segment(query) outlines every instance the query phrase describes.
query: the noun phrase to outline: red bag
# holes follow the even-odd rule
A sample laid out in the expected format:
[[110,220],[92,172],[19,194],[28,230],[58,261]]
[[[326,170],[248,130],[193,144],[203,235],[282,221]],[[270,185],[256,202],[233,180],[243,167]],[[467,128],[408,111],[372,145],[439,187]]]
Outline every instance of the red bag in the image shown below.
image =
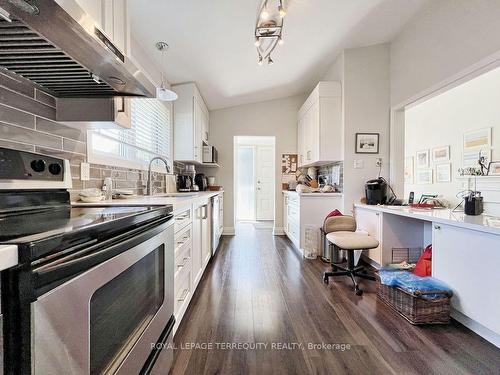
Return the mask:
[[417,263],[415,269],[414,268],[413,272],[415,275],[423,277],[427,276],[431,276],[432,272],[432,245],[428,245],[423,252]]
[[325,220],[329,218],[329,217],[338,216],[343,216],[343,214],[337,209],[336,209],[332,211],[326,216]]

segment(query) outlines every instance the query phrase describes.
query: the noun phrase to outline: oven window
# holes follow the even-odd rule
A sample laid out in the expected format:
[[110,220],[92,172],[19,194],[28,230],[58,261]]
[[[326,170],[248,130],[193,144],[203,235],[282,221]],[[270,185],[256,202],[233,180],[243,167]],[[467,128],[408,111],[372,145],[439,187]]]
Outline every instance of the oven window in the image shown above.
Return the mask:
[[162,245],[96,291],[90,300],[90,364],[91,374],[99,374],[114,373],[161,306],[164,299],[164,246]]

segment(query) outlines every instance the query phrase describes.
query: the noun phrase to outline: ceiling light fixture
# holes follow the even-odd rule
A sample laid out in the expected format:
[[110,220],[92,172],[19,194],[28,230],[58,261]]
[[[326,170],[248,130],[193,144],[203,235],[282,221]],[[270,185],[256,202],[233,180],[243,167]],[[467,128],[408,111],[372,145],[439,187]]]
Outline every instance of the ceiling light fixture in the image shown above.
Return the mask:
[[[258,64],[261,65],[265,59],[270,66],[274,63],[271,57],[271,55],[278,45],[283,45],[284,43],[282,36],[284,22],[284,18],[287,13],[283,4],[283,0],[262,0],[258,13],[256,23],[254,35],[255,40],[254,43],[258,53]],[[267,6],[273,3],[274,7]]]
[[264,20],[268,20],[270,15],[269,14],[267,7],[267,0],[265,0],[264,3],[264,7],[262,11],[261,12],[260,17]]
[[161,101],[173,101],[177,100],[178,96],[175,92],[166,88],[166,83],[164,79],[164,75],[163,70],[165,57],[164,56],[166,51],[168,50],[169,46],[166,42],[158,41],[155,46],[162,53],[161,82],[161,86],[156,88],[156,98]]
[[281,18],[284,18],[286,14],[286,11],[284,7],[283,8],[282,0],[279,1],[279,6],[278,8],[279,14]]

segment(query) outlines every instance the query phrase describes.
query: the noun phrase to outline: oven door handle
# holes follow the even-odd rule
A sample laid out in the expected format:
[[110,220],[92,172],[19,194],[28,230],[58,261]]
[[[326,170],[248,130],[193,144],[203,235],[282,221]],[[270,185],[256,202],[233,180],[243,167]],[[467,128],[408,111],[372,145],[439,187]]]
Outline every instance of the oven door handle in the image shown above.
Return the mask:
[[106,246],[101,243],[48,264],[43,265],[33,270],[34,284],[35,282],[36,297],[41,295],[81,273],[117,255],[122,253],[147,240],[163,232],[168,226],[173,224],[173,219],[168,217],[149,225],[147,228],[141,227],[127,233],[126,238],[116,244],[116,238],[113,245]]

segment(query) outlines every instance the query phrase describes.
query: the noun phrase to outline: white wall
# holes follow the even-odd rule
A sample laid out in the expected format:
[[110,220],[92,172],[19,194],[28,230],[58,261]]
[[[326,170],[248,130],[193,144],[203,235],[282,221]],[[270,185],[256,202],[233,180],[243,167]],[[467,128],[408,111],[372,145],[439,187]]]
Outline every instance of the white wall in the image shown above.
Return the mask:
[[406,103],[420,93],[441,83],[500,50],[500,0],[436,0],[429,3],[401,32],[391,44],[391,104],[394,106]]
[[[455,203],[459,202],[455,195],[461,190],[461,181],[456,179],[458,168],[462,167],[462,151],[463,133],[470,130],[492,127],[492,143],[493,147],[492,160],[500,160],[500,68],[498,68],[409,109],[405,113],[405,155],[415,157],[417,151],[428,149],[432,152],[432,148],[451,145],[450,149],[453,178],[452,182],[446,183],[435,183],[431,185],[405,184],[405,197],[411,191],[415,192],[417,198],[423,193],[433,193],[441,195],[450,202]],[[431,162],[432,169],[436,165]]]
[[305,96],[300,95],[291,97],[263,102],[244,105],[217,110],[210,112],[210,142],[218,149],[219,163],[222,167],[216,171],[212,170],[206,172],[216,176],[218,184],[223,185],[225,190],[224,199],[224,226],[227,232],[234,230],[234,190],[233,186],[234,166],[234,136],[276,136],[276,142],[275,146],[276,156],[275,162],[276,168],[275,222],[275,228],[278,232],[282,227],[283,198],[281,191],[281,154],[286,153],[295,153],[297,149],[297,118],[298,110],[305,100]]
[[[344,112],[343,113],[345,150],[344,157],[344,184],[343,188],[344,196],[344,208],[347,214],[351,212],[353,204],[359,202],[364,195],[364,185],[367,180],[377,177],[379,169],[376,165],[376,158],[382,158],[383,166],[381,175],[388,178],[389,152],[390,98],[390,79],[389,75],[390,63],[390,51],[388,43],[371,46],[345,50],[334,63],[323,78],[323,80],[337,80],[342,82]],[[355,132],[380,133],[380,154],[355,154]],[[363,160],[363,169],[354,169],[354,160]]]

